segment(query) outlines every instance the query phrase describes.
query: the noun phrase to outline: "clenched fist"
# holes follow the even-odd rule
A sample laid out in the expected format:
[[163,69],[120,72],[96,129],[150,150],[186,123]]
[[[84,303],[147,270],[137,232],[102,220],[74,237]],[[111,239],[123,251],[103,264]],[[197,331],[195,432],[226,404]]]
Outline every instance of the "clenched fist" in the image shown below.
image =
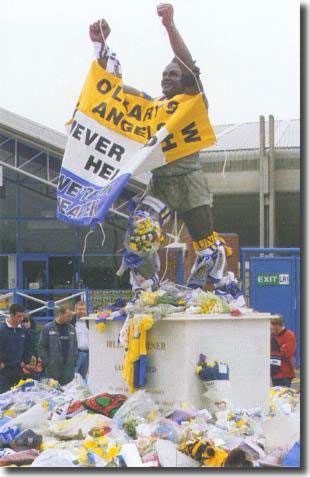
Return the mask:
[[173,8],[171,4],[166,3],[162,3],[157,6],[157,13],[159,17],[161,17],[163,25],[166,27],[171,26],[173,23]]
[[109,35],[111,31],[111,30],[106,20],[102,19],[97,21],[90,25],[89,30],[89,34],[92,41],[97,42],[105,43],[105,41]]

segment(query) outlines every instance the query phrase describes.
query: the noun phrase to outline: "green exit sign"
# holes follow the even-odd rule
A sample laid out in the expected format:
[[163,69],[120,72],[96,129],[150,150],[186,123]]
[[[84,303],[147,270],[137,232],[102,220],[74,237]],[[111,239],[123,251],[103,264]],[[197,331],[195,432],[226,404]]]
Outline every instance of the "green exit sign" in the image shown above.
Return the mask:
[[277,274],[263,274],[257,275],[257,285],[260,286],[272,286],[289,285],[289,274],[281,273]]

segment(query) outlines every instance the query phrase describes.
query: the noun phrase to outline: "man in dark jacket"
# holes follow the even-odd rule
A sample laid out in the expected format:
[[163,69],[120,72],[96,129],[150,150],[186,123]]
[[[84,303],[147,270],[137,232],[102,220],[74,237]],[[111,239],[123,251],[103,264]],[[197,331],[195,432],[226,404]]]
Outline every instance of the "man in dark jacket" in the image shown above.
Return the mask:
[[290,387],[292,379],[295,377],[294,362],[294,355],[296,351],[296,341],[295,334],[284,326],[284,318],[280,316],[276,318],[271,319],[271,375],[273,386],[281,386]]
[[31,337],[28,331],[21,326],[21,322],[24,317],[24,307],[20,304],[13,304],[10,308],[10,316],[4,323],[0,324],[0,393],[4,393],[19,382],[19,380],[23,378],[22,371],[22,367],[31,362],[32,354],[32,348]]
[[47,377],[57,379],[62,386],[68,383],[74,378],[74,372],[76,364],[78,353],[77,341],[75,329],[71,322],[73,312],[70,305],[60,305],[57,311],[57,315],[55,320],[45,325],[41,332],[39,344],[39,355],[45,367]]

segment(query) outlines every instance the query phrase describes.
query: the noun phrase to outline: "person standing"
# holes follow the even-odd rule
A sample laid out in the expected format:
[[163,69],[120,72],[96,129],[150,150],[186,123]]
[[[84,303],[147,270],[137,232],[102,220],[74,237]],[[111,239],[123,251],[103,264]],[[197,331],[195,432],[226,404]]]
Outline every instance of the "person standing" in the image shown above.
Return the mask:
[[32,355],[36,358],[38,358],[38,349],[40,334],[40,329],[38,328],[36,323],[33,318],[26,316],[22,319],[21,326],[28,330],[31,336],[32,342]]
[[295,376],[294,363],[294,355],[296,351],[296,338],[294,333],[286,328],[284,322],[284,318],[280,315],[279,317],[271,319],[271,377],[273,386],[281,386],[290,387],[292,380]]
[[22,327],[27,330],[28,330],[31,337],[32,343],[32,358],[31,363],[22,368],[23,374],[26,375],[23,379],[30,378],[35,379],[39,379],[44,376],[42,361],[38,357],[38,351],[40,335],[40,328],[37,327],[37,324],[33,318],[28,316],[25,316],[21,323]]
[[86,304],[82,301],[78,301],[75,306],[75,313],[72,319],[72,323],[75,327],[77,337],[78,349],[78,358],[76,367],[75,372],[79,373],[83,377],[84,381],[88,372],[89,362],[89,322],[81,319],[81,318],[86,316]]
[[69,383],[74,377],[76,363],[78,354],[77,341],[75,329],[71,322],[73,312],[70,305],[60,305],[58,309],[55,320],[45,325],[41,332],[39,343],[39,355],[45,367],[46,377],[56,379],[62,385]]
[[20,325],[24,317],[24,307],[20,304],[13,304],[10,308],[10,316],[4,323],[0,324],[0,393],[3,393],[9,390],[12,386],[16,385],[23,376],[22,373],[22,367],[31,362],[32,354],[31,334]]

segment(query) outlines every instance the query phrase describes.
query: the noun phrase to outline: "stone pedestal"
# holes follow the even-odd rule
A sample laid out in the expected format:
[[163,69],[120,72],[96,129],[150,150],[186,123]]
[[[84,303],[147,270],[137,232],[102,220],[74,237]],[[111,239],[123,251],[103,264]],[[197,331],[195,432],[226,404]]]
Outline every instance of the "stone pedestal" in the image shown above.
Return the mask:
[[[261,406],[264,411],[268,411],[269,403],[270,368],[270,323],[271,315],[267,313],[256,313],[241,318],[228,315],[199,315],[175,314],[156,322],[148,334],[147,340],[148,358],[146,390],[150,392],[160,407],[168,407],[187,402],[199,409],[206,408],[206,402],[204,397],[205,387],[194,371],[200,353],[205,354],[210,361],[214,360],[227,362],[230,369],[231,397],[235,406],[246,408]],[[118,337],[123,321],[115,321],[107,322],[105,332],[102,334],[96,330],[95,323],[90,317],[90,352],[89,385],[92,392],[128,393],[129,389],[122,376],[125,352],[118,344]]]

